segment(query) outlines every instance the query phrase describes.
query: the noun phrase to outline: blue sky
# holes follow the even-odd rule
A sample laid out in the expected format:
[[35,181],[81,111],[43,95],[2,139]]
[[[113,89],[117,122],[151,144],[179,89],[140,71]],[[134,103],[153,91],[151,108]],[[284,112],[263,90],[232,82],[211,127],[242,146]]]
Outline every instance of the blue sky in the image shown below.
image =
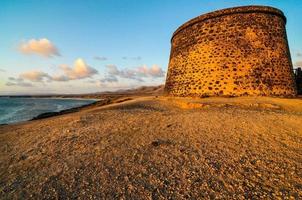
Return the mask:
[[[156,85],[164,83],[170,52],[170,40],[173,33],[179,26],[192,18],[205,13],[224,8],[247,5],[267,5],[281,9],[287,17],[287,31],[293,63],[301,64],[302,58],[302,17],[300,13],[302,8],[302,0],[239,0],[235,1],[229,0],[151,0],[100,0],[96,1],[90,0],[85,1],[79,0],[70,1],[66,0],[0,0],[0,94],[71,93],[84,93],[133,87],[143,85]],[[31,48],[38,43],[49,47],[48,51],[41,54],[34,53]],[[19,50],[23,44],[24,48]]]

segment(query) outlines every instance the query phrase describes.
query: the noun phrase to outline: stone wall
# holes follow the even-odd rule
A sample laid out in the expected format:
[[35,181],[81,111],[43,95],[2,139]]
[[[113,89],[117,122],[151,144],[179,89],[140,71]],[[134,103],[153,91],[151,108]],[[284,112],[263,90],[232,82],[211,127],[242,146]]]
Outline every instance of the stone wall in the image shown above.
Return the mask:
[[287,39],[285,26],[286,22],[286,18],[280,10],[271,7],[255,6],[241,7],[226,9],[202,15],[189,21],[176,30],[171,41],[172,45],[171,50],[169,66],[166,80],[165,91],[168,95],[177,96],[240,96],[245,95],[260,96],[295,96],[297,92],[296,89],[293,71]]

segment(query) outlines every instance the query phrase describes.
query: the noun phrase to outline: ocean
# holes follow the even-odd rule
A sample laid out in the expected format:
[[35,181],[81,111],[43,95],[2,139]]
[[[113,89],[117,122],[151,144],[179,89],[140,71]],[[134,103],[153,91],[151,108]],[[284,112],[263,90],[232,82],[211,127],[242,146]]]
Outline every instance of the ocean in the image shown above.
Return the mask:
[[67,109],[89,104],[94,102],[97,100],[83,99],[74,99],[52,98],[14,98],[2,97],[0,100],[0,124],[9,124],[29,120],[38,115],[47,112],[56,112]]

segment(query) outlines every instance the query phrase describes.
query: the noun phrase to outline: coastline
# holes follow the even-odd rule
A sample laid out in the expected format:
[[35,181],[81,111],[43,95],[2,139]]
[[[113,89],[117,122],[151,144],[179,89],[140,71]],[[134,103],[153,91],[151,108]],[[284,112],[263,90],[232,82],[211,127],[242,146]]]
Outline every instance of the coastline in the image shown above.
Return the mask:
[[[101,100],[97,101],[84,105],[71,108],[67,109],[64,109],[60,111],[50,112],[45,112],[38,115],[29,120],[26,121],[31,121],[41,119],[43,119],[55,116],[64,115],[62,114],[67,114],[71,113],[76,112],[84,108],[86,108],[97,104],[99,101],[103,101]],[[55,99],[57,99],[56,97]],[[72,99],[74,99],[73,97]]]
[[[126,96],[128,95],[118,94],[105,94],[101,99],[101,97],[96,99],[79,97],[78,98],[62,97],[54,97],[54,99],[66,99],[87,100],[95,100],[94,102],[79,106],[73,107],[74,108],[64,109],[60,111],[48,112],[46,112],[42,113],[30,119],[13,123],[4,123],[0,124],[0,126],[15,125],[32,121],[36,121],[36,120],[49,118],[77,112],[87,109],[98,107],[111,104],[114,103],[120,103],[124,101],[130,100],[133,99]],[[53,98],[46,97],[44,98],[51,99]],[[41,97],[33,97],[38,99]],[[28,98],[32,98],[32,97],[28,97]]]
[[101,98],[96,99],[88,98],[83,98],[77,97],[79,98],[63,97],[20,97],[22,96],[16,97],[5,97],[1,96],[0,98],[23,98],[42,99],[60,99],[79,100],[93,100],[93,102],[83,105],[57,111],[49,112],[44,112],[35,116],[30,119],[27,120],[10,123],[1,123],[0,126],[13,125],[30,121],[52,117],[61,115],[66,114],[77,112],[85,108],[91,107],[95,105],[99,105],[100,103],[101,102],[106,100],[104,99],[99,99]]

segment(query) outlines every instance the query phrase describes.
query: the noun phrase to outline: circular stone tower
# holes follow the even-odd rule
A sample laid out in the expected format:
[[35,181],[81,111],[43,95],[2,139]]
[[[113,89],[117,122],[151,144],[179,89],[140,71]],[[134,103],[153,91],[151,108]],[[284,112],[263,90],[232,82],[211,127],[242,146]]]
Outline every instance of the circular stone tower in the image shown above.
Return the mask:
[[172,44],[169,65],[165,87],[165,94],[173,96],[196,96],[200,97],[211,96],[240,96],[244,95],[259,96],[295,96],[297,91],[294,80],[294,76],[285,28],[286,19],[282,11],[271,7],[257,6],[246,6],[221,10],[206,14],[193,19],[184,24],[176,30],[171,39]]

